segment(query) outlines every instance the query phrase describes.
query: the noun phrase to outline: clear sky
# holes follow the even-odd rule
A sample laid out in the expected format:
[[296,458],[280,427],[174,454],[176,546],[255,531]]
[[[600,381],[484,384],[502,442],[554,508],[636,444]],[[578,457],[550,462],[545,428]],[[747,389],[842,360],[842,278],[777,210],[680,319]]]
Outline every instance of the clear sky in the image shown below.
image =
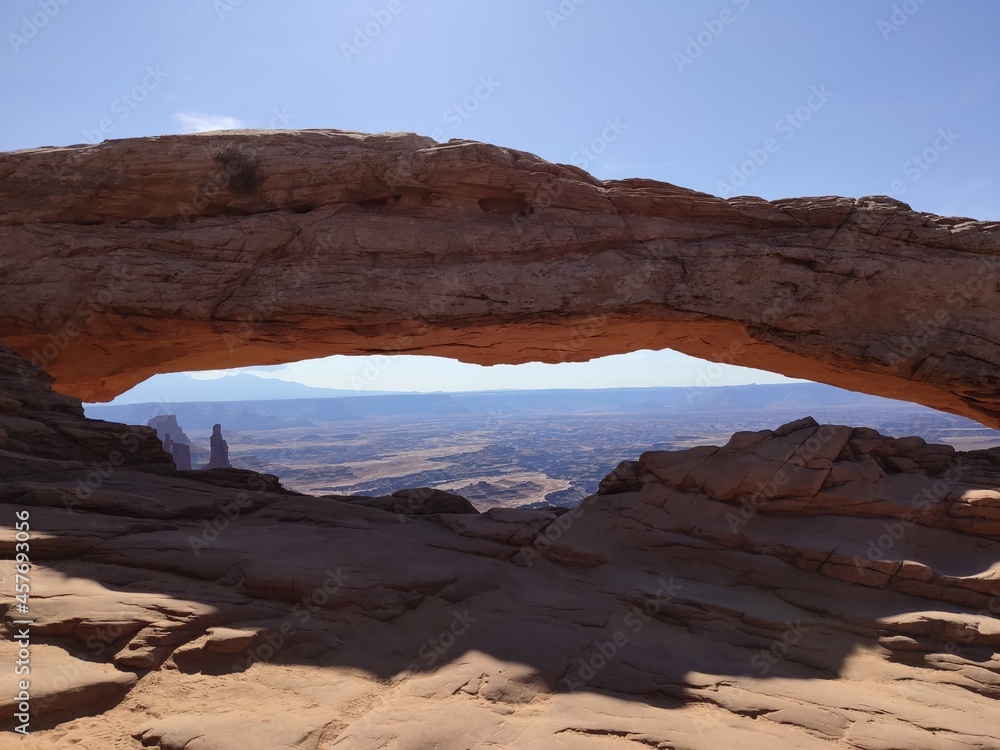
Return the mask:
[[[893,195],[919,210],[984,219],[1000,219],[1000,42],[1000,3],[995,0],[697,0],[434,0],[310,0],[178,0],[156,3],[115,0],[7,0],[0,11],[0,84],[6,93],[0,150],[232,127],[339,128],[366,131],[413,131],[444,140],[458,136],[526,150],[556,162],[575,163],[601,178],[648,177],[719,195],[752,194],[770,199],[806,195]],[[265,373],[318,386],[409,390],[690,384],[705,376],[708,365],[671,352],[647,352],[581,365],[483,368],[413,356],[395,361],[336,358],[290,365]],[[775,382],[779,377],[732,368],[712,382]]]

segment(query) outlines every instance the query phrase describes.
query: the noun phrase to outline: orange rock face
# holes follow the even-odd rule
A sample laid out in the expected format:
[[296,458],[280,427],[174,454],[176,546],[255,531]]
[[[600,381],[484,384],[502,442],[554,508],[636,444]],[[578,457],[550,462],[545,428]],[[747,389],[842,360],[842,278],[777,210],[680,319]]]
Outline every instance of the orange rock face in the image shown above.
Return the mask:
[[750,366],[924,404],[999,427],[1000,303],[1000,224],[917,213],[889,198],[722,199],[649,180],[599,181],[573,167],[552,164],[529,154],[465,140],[441,144],[413,134],[368,135],[337,131],[243,132],[152,138],[0,154],[0,339],[55,376],[57,390],[88,400],[106,400],[157,372],[278,363],[334,354],[424,353],[483,364],[573,361],[646,348],[670,348],[715,361]]

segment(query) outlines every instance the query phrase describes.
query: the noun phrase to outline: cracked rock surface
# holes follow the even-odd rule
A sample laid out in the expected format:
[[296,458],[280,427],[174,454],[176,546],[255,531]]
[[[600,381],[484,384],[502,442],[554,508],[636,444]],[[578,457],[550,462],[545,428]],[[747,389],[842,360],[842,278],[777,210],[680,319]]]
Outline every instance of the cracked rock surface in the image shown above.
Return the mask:
[[[1000,223],[922,214],[891,198],[722,199],[651,180],[600,181],[574,167],[552,164],[528,153],[470,141],[439,143],[419,135],[313,131],[248,131],[135,139],[0,154],[0,279],[0,338],[55,376],[57,390],[91,401],[107,400],[158,372],[271,364],[334,354],[422,353],[484,364],[577,361],[634,350],[671,348],[706,359],[756,367],[883,396],[910,400],[1000,427],[1000,307]],[[233,157],[224,163],[213,157],[222,148]]]
[[[15,510],[31,513],[32,733],[17,747],[181,750],[373,748],[543,748],[550,750],[641,748],[840,748],[936,750],[1000,748],[997,701],[1000,696],[1000,455],[996,450],[956,453],[947,447],[804,419],[770,431],[736,434],[726,446],[647,454],[621,464],[577,510],[495,509],[481,515],[447,492],[409,491],[386,498],[311,497],[283,490],[274,478],[243,471],[176,472],[149,430],[87,420],[74,399],[53,394],[44,375],[9,349],[0,348],[0,512],[0,608],[11,614]],[[15,693],[12,670],[0,673],[4,721]],[[10,663],[17,645],[4,638],[0,661]],[[111,471],[100,470],[113,450],[122,452]],[[134,450],[122,449],[120,434],[135,438]]]

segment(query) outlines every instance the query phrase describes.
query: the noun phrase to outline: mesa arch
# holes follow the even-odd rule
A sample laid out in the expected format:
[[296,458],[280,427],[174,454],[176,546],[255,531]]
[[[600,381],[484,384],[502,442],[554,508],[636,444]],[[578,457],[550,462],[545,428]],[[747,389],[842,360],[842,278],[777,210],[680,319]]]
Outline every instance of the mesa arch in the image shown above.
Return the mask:
[[721,199],[652,180],[600,181],[574,167],[549,163],[531,154],[470,141],[437,142],[419,135],[313,131],[242,131],[135,139],[0,154],[0,339],[53,374],[56,390],[90,401],[108,400],[154,373],[278,363],[333,354],[425,353],[482,364],[574,361],[645,348],[671,348],[706,359],[749,366],[923,404],[1000,428],[1000,223],[922,214],[891,198]]

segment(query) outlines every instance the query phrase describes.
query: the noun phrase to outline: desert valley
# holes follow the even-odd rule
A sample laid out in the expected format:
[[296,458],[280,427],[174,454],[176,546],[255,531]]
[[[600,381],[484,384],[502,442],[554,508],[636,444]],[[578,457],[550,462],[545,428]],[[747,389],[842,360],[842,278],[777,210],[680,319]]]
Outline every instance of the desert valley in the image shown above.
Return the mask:
[[215,422],[224,425],[232,466],[276,475],[285,487],[308,494],[383,495],[412,487],[431,487],[465,496],[481,511],[494,507],[573,507],[593,492],[618,462],[652,450],[673,450],[725,443],[734,431],[767,429],[808,414],[827,424],[859,422],[894,437],[919,436],[931,443],[944,443],[963,451],[1000,445],[1000,433],[974,422],[904,402],[850,393],[826,386],[803,384],[723,387],[383,395],[259,401],[161,402],[87,407],[93,418],[144,426],[159,414],[172,413],[192,445],[193,464],[200,467],[208,461],[210,433]]
[[[2,743],[25,748],[208,750],[756,748],[1000,749],[1000,440],[1000,312],[993,292],[1000,263],[1000,223],[919,212],[892,196],[724,199],[654,180],[600,180],[575,167],[476,141],[327,130],[239,130],[0,153],[0,549]],[[363,395],[100,405],[154,375],[387,351],[432,354],[484,365],[576,361],[667,346],[683,353],[829,384]],[[173,443],[187,437],[192,469],[179,468],[149,419],[168,419]]]

